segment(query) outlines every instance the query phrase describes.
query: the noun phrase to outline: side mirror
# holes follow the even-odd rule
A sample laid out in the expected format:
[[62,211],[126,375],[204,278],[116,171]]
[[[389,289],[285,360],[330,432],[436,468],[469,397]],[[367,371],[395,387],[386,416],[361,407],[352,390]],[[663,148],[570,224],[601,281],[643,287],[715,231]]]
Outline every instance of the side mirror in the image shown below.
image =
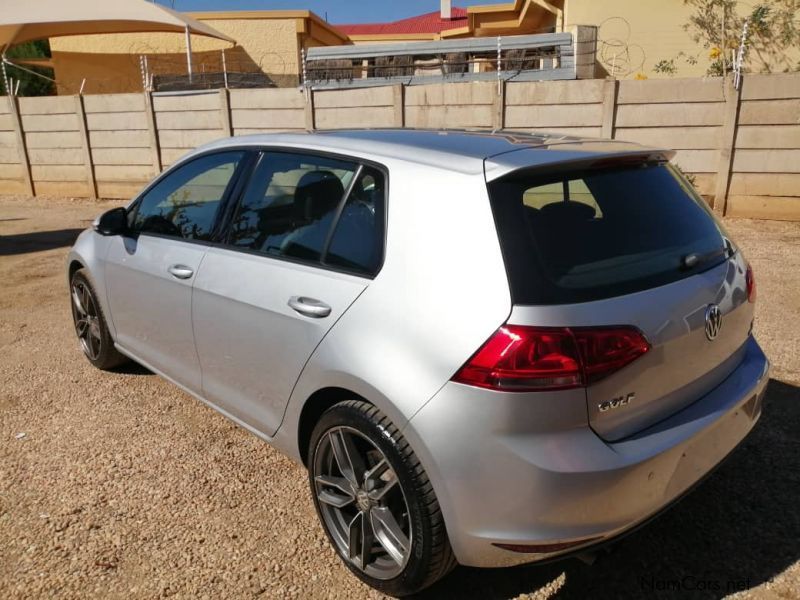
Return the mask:
[[128,217],[127,210],[122,207],[118,207],[110,210],[104,213],[93,222],[93,229],[101,235],[106,236],[112,236],[124,234],[128,231]]

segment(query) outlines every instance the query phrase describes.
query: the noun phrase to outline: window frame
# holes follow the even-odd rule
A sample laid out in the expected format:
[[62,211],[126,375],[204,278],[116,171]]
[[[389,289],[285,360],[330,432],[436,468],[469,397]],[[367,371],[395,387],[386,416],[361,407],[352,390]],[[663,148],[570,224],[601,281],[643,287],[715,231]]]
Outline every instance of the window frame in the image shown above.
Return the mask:
[[243,182],[249,179],[249,174],[258,155],[258,151],[249,146],[232,146],[221,148],[217,148],[196,154],[173,165],[150,182],[134,199],[126,208],[129,222],[137,216],[141,204],[146,195],[166,179],[179,170],[199,160],[216,155],[232,153],[243,153],[242,159],[236,167],[233,175],[227,185],[213,222],[210,235],[208,240],[190,239],[164,234],[146,231],[128,231],[125,236],[136,239],[140,236],[146,236],[192,244],[211,246],[217,245],[222,228],[224,224],[223,218],[231,201],[240,193]]
[[[385,165],[369,160],[344,154],[333,152],[283,146],[268,146],[260,145],[255,148],[257,155],[245,176],[241,178],[241,185],[237,186],[236,194],[231,196],[222,215],[223,220],[219,229],[220,237],[213,245],[226,250],[257,256],[266,260],[272,260],[296,264],[331,272],[372,280],[381,272],[385,261],[388,223],[389,187],[389,170]],[[258,250],[234,246],[229,243],[233,219],[241,204],[253,177],[262,160],[270,153],[281,153],[345,161],[352,163],[356,166],[353,176],[337,206],[335,216],[331,223],[320,258],[315,261],[287,256],[265,254]],[[380,172],[384,179],[383,216],[378,237],[380,244],[377,266],[373,272],[358,271],[324,263],[344,208],[354,186],[365,166]]]

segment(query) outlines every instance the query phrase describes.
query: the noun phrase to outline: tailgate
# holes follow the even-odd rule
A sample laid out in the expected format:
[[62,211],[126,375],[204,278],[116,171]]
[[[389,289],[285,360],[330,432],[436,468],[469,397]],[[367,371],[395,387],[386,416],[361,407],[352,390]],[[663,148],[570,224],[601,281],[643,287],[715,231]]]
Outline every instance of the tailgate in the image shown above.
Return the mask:
[[[608,369],[595,379],[584,378],[589,420],[596,432],[606,440],[619,440],[675,413],[719,385],[741,361],[753,318],[753,304],[748,301],[747,264],[701,198],[671,165],[638,157],[638,163],[611,164],[600,161],[587,166],[557,164],[549,168],[522,168],[487,184],[515,307],[509,324],[539,327],[574,328],[637,327],[649,342],[650,349],[625,366]],[[603,351],[613,353],[615,341]]]
[[[592,306],[602,321],[631,324],[639,328],[652,345],[651,350],[628,366],[587,388],[587,407],[591,426],[602,438],[612,441],[625,437],[649,426],[684,408],[719,385],[741,362],[753,317],[753,305],[747,302],[745,287],[745,266],[740,254],[708,272],[663,287],[602,303],[607,306]],[[712,305],[719,306],[722,317],[718,334],[713,340],[706,334],[707,310]]]

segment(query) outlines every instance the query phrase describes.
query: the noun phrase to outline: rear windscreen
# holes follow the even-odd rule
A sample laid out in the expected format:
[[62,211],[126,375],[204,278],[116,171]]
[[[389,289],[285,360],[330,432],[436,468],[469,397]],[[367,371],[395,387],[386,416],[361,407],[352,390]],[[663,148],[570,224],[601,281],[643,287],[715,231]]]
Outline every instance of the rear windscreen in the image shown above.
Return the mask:
[[624,168],[562,173],[557,176],[518,172],[489,184],[489,192],[515,304],[551,304],[589,301],[631,293],[666,284],[708,269],[724,261],[731,250],[727,239],[703,201],[683,178],[665,163]]

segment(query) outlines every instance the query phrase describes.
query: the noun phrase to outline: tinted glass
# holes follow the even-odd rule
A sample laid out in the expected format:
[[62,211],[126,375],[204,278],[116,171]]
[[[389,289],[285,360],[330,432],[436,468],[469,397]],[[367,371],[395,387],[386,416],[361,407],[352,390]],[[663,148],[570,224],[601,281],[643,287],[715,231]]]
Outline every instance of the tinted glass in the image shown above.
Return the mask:
[[141,198],[133,215],[132,228],[139,232],[174,236],[189,240],[209,240],[212,233],[219,208],[238,165],[244,156],[243,152],[227,152],[201,157],[175,170],[158,183]]
[[229,238],[230,245],[260,252],[268,255],[283,256],[316,262],[320,259],[339,206],[356,170],[354,163],[307,155],[283,153],[265,153],[255,171],[235,215]]
[[730,245],[704,203],[683,180],[666,164],[569,174],[556,179],[527,175],[513,175],[490,185],[490,193],[515,302],[523,304],[542,304],[586,301],[625,294],[665,284],[710,268],[726,259]]
[[381,171],[365,166],[355,183],[338,220],[325,260],[326,264],[365,274],[375,274],[380,263],[383,244],[385,193],[385,179]]

